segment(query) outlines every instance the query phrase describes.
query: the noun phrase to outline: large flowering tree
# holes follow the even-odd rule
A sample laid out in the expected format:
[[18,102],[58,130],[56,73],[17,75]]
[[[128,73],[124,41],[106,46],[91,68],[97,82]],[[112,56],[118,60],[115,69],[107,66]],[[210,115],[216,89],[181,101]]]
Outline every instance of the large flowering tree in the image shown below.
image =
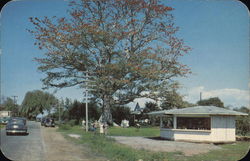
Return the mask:
[[102,102],[103,118],[104,122],[112,122],[112,118],[110,112],[110,106],[114,104],[125,104],[136,98],[144,96],[150,97],[156,94],[159,89],[168,89],[171,81],[174,78],[184,76],[190,72],[186,66],[180,63],[178,59],[190,50],[189,46],[185,46],[183,40],[176,37],[176,33],[179,29],[174,24],[171,12],[173,8],[162,4],[159,0],[79,0],[70,2],[69,17],[59,17],[43,18],[31,17],[30,20],[33,24],[35,28],[28,30],[36,39],[35,45],[40,49],[44,51],[44,56],[35,60],[40,64],[39,70],[46,73],[46,77],[42,80],[46,88],[53,87],[60,88],[80,85],[78,86],[82,87],[86,86],[86,73],[92,77],[88,78],[94,81],[87,83],[93,85],[91,93]]

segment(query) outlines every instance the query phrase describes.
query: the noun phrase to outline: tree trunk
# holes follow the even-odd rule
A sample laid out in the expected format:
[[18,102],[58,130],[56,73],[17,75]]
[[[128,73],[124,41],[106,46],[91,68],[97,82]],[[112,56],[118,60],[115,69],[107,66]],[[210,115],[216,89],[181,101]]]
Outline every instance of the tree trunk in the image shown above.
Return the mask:
[[109,96],[108,95],[104,95],[103,100],[102,116],[102,121],[103,123],[107,123],[111,124],[113,123],[112,118],[110,107],[111,106],[110,104],[111,100]]

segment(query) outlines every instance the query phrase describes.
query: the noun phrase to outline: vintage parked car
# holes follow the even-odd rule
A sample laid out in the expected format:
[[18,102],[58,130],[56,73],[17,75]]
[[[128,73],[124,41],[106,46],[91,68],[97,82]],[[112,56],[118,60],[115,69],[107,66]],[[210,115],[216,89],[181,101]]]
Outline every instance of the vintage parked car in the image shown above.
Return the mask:
[[24,118],[18,117],[14,117],[16,118],[10,118],[10,119],[7,124],[6,127],[6,135],[13,134],[27,134],[27,130],[26,119]]
[[36,118],[37,123],[38,122],[41,122],[41,118]]
[[45,124],[46,117],[42,117],[44,118],[41,118],[41,126],[44,126]]
[[53,118],[46,118],[44,124],[45,127],[55,127],[55,123]]
[[11,117],[1,117],[0,120],[0,124],[7,124],[10,118]]

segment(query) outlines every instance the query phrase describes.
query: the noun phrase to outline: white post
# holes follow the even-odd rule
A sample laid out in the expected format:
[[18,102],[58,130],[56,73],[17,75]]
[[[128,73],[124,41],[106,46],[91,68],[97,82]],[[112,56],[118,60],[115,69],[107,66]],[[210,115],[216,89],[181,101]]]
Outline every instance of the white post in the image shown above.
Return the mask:
[[160,128],[162,128],[163,127],[162,116],[160,116]]
[[173,117],[173,128],[176,129],[177,127],[177,119],[175,115]]

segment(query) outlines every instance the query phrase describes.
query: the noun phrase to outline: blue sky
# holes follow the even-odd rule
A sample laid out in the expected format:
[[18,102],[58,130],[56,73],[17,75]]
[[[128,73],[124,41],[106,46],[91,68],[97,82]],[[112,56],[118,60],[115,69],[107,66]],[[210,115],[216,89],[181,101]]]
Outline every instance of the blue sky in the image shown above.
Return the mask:
[[[185,96],[185,100],[195,103],[199,98],[199,93],[202,92],[203,98],[216,97],[220,97],[226,105],[236,107],[245,106],[249,106],[249,14],[246,7],[238,1],[226,0],[176,0],[174,1],[165,1],[166,4],[174,8],[173,14],[175,18],[175,24],[181,28],[178,34],[192,50],[189,54],[180,59],[182,63],[186,64],[191,68],[193,73],[186,78],[178,79],[183,87],[180,91]],[[44,74],[37,71],[37,63],[32,59],[41,55],[43,51],[37,49],[34,45],[34,38],[25,30],[33,27],[27,18],[31,17],[56,16],[58,17],[65,16],[68,2],[64,0],[23,0],[19,1],[13,1],[4,6],[1,12],[0,22],[1,26],[1,38],[0,45],[2,53],[1,58],[1,83],[2,95],[6,96],[18,96],[18,103],[21,104],[26,92],[37,89],[41,89],[42,85],[40,79],[44,77]],[[55,95],[60,98],[68,97],[82,101],[82,90],[75,88],[69,88],[58,91]],[[136,100],[142,105],[146,99]]]

